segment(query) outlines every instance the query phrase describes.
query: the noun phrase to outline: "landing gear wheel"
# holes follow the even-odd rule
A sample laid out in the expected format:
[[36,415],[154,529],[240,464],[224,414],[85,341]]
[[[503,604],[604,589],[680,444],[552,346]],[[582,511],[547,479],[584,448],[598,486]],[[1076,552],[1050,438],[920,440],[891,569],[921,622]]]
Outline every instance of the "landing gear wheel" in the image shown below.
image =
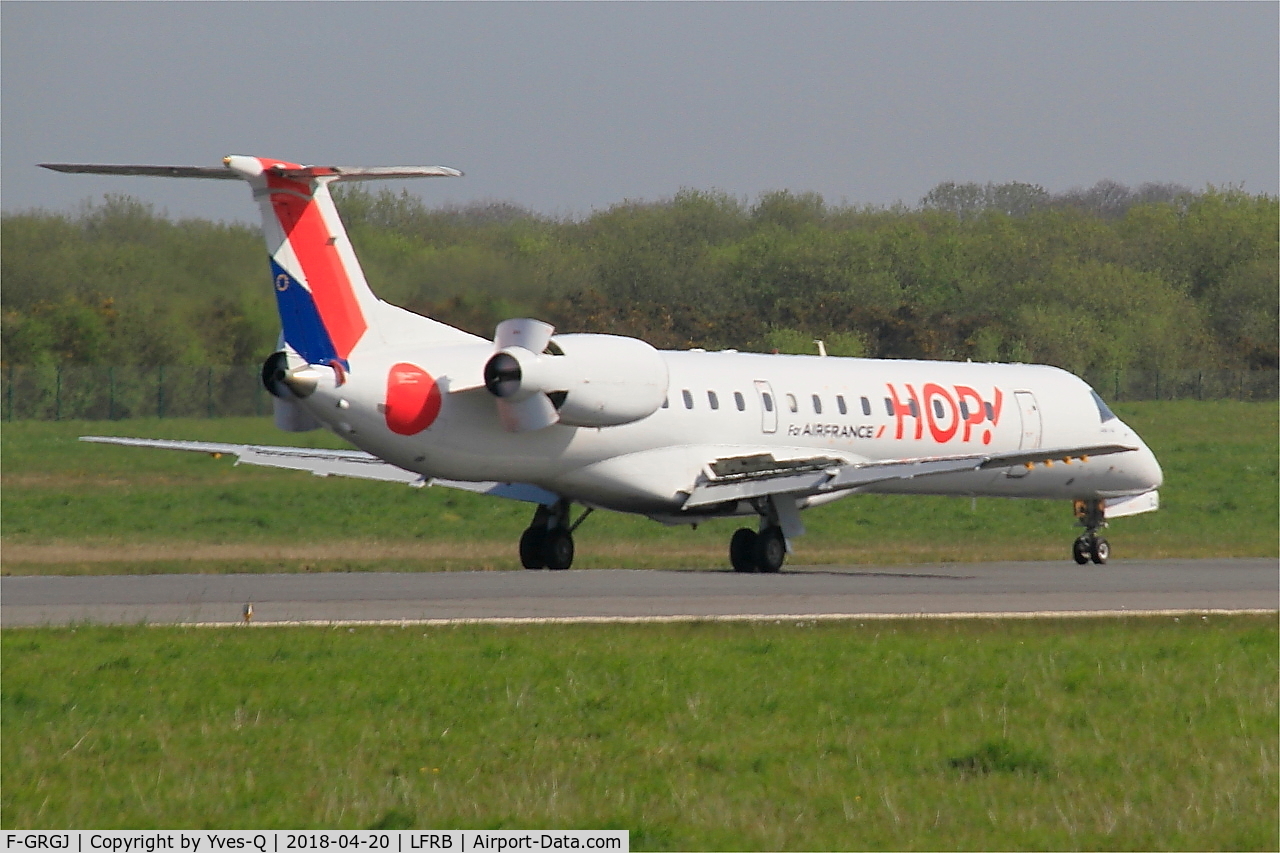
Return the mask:
[[758,571],[764,573],[777,573],[785,560],[786,552],[786,546],[784,537],[779,527],[769,527],[758,534],[755,545],[755,562]]
[[543,544],[543,554],[547,568],[554,570],[565,570],[571,567],[574,556],[574,544],[572,536],[567,529],[557,528],[547,531]]
[[1085,532],[1080,535],[1073,545],[1072,553],[1076,562],[1082,565],[1089,561],[1099,565],[1106,564],[1109,558],[1109,545],[1106,540],[1097,535],[1098,531],[1107,527],[1105,501],[1101,499],[1081,499],[1073,502],[1073,509],[1079,525],[1085,528]]
[[756,531],[746,528],[739,528],[732,536],[729,549],[731,565],[736,572],[753,573],[757,571],[755,552],[758,536]]
[[534,570],[546,569],[547,561],[544,555],[544,544],[546,536],[546,531],[535,527],[529,527],[523,533],[519,542],[519,553],[521,564],[525,569]]

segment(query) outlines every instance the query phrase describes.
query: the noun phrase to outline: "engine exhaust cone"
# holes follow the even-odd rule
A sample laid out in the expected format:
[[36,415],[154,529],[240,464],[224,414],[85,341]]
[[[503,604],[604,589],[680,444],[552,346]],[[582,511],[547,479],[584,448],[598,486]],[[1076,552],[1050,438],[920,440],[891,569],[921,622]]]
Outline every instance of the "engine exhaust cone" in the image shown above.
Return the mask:
[[263,385],[272,396],[282,399],[304,398],[312,394],[318,386],[319,376],[312,366],[308,365],[292,369],[288,368],[288,354],[284,351],[278,351],[266,359],[263,365],[261,377]]
[[297,398],[305,398],[314,393],[318,386],[319,374],[310,365],[290,370],[284,372],[281,382],[290,389]]

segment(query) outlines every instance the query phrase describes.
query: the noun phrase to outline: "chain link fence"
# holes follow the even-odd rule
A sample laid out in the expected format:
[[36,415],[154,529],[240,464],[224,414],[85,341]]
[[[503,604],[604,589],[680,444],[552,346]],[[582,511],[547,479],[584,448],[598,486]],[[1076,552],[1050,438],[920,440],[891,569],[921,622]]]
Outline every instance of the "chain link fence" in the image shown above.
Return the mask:
[[[116,420],[140,417],[175,418],[270,415],[271,399],[260,383],[260,365],[122,367],[50,366],[9,366],[0,371],[0,403],[4,420]],[[1280,398],[1280,372],[1273,370],[1242,371],[1220,370],[1144,371],[1128,370],[1088,374],[1085,378],[1106,399],[1113,402],[1181,399],[1262,401]]]
[[1201,370],[1148,371],[1142,370],[1117,370],[1086,374],[1084,377],[1098,393],[1111,402],[1162,400],[1215,400],[1268,401],[1280,398],[1280,370],[1223,370],[1207,369]]
[[143,417],[173,418],[269,415],[272,409],[269,396],[261,384],[259,365],[226,365],[198,367],[170,366],[148,367],[48,366],[9,366],[0,371],[0,400],[5,420],[115,420]]

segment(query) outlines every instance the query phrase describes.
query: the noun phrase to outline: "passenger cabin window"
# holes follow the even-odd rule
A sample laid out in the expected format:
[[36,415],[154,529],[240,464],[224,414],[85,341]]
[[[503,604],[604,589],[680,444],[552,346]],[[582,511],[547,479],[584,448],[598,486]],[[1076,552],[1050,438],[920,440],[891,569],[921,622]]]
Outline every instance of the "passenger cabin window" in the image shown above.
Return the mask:
[[[916,401],[912,399],[901,405],[911,417],[919,417],[919,409]],[[887,413],[891,416],[897,416],[892,398],[885,399]]]
[[815,394],[811,396],[815,415],[816,414],[822,414],[822,405],[821,400],[819,395]]
[[688,390],[683,390],[682,395],[685,407],[691,410],[693,407],[693,398],[691,392]]
[[990,402],[986,402],[983,405],[985,411],[986,419],[994,423],[994,410],[992,405]]
[[798,412],[798,402],[793,394],[787,393],[786,397],[789,411],[793,413]]
[[870,416],[872,411],[871,403],[865,395],[860,398],[861,402],[861,406],[864,416]]
[[769,393],[762,393],[762,398],[764,406],[766,412],[774,412],[774,406],[772,398]]
[[708,390],[707,393],[709,405],[712,410],[718,410],[719,407],[718,398],[714,391]]
[[965,400],[961,399],[958,404],[961,419],[967,421],[969,416],[969,411]]
[[843,415],[847,414],[847,408],[845,400],[842,395],[837,395],[836,400],[838,409],[840,414]]
[[735,405],[739,411],[745,411],[745,399],[741,393],[735,391],[734,394]]
[[943,419],[945,415],[943,406],[940,400],[935,398],[933,401],[934,413],[935,417],[939,420]]
[[661,408],[665,409],[669,408],[669,397],[664,395],[664,399]]

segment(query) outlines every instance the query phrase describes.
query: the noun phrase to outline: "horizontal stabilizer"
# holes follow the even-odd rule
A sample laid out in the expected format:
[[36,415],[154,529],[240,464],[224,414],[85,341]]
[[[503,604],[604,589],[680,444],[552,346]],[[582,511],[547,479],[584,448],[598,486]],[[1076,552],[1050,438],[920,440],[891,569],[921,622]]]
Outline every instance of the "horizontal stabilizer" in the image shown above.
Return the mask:
[[[249,174],[267,172],[289,179],[307,179],[326,177],[336,180],[369,180],[429,177],[460,177],[464,173],[455,169],[438,166],[400,166],[378,167],[338,166],[301,166],[283,163],[259,166],[255,158],[233,156],[225,159],[223,167],[46,163],[38,164],[44,168],[66,173],[236,180],[246,178]],[[244,169],[242,161],[255,161],[249,169]],[[234,160],[241,168],[233,169],[230,164]]]
[[[333,174],[342,180],[368,180],[428,177],[462,177],[464,173],[458,170],[446,167],[434,166],[355,167],[338,167],[329,167],[327,172],[324,167],[308,167],[301,171],[308,176],[315,175]],[[286,176],[292,176],[285,170]]]
[[185,178],[222,179],[232,180],[241,179],[240,175],[225,167],[163,166],[44,163],[39,165],[44,168],[66,173]]

